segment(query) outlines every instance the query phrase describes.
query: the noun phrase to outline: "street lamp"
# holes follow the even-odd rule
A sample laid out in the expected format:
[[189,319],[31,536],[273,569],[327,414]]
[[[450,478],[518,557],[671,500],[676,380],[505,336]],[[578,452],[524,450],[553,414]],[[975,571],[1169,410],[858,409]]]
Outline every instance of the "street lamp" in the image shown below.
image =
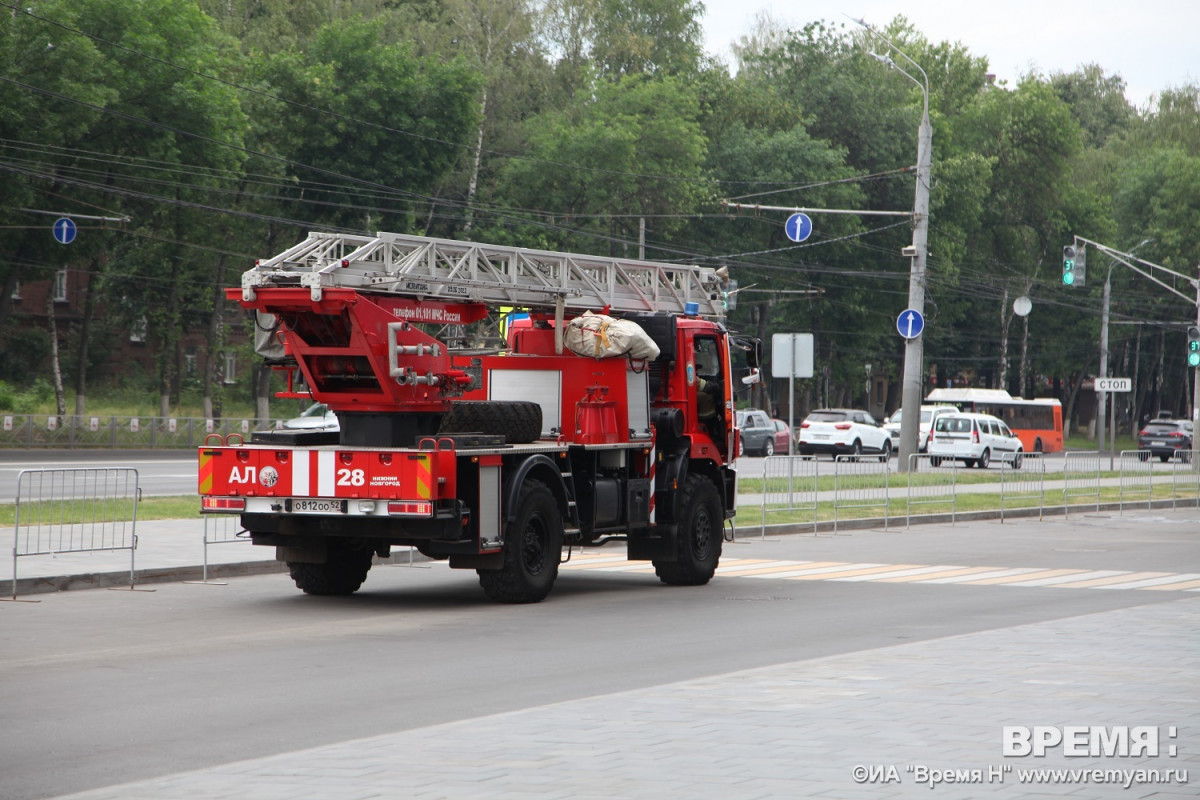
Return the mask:
[[[926,269],[932,131],[929,115],[929,81],[924,70],[890,41],[861,20],[855,20],[873,35],[885,43],[921,74],[921,81],[901,67],[890,56],[871,53],[874,58],[904,75],[921,89],[923,97],[923,113],[919,129],[916,183],[914,206],[913,253],[910,270],[908,308],[924,316],[925,273]],[[922,334],[906,339],[901,402],[902,413],[898,462],[899,471],[907,471],[909,457],[919,451],[918,441],[923,382],[923,347]]]

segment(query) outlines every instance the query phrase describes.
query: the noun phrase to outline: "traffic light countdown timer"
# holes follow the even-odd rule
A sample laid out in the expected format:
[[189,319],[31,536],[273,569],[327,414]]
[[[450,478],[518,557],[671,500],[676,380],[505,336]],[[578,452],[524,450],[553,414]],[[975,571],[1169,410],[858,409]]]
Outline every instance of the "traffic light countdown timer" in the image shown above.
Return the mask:
[[1187,330],[1188,338],[1187,362],[1189,367],[1196,367],[1200,366],[1200,327],[1194,326],[1189,326]]
[[1086,265],[1086,254],[1085,247],[1077,247],[1073,244],[1063,246],[1063,264],[1062,283],[1066,286],[1081,286],[1085,285]]

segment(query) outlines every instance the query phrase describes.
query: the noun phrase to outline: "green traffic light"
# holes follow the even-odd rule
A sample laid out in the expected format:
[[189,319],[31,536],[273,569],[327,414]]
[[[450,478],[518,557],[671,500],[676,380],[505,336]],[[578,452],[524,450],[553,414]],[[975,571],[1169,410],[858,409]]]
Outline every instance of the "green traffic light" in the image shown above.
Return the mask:
[[[1063,284],[1069,286],[1074,284],[1075,280],[1074,268],[1075,262],[1073,258],[1069,257],[1064,257],[1063,266]],[[1068,247],[1063,251],[1072,249]]]
[[1188,365],[1192,367],[1200,366],[1200,353],[1194,352],[1188,353]]

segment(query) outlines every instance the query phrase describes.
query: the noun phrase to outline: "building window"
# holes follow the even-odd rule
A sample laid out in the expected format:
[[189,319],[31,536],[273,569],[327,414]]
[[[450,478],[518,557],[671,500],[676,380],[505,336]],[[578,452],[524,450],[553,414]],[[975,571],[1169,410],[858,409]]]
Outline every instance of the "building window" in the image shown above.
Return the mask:
[[225,359],[225,368],[224,383],[228,384],[232,384],[236,382],[236,357],[232,354],[226,354]]
[[132,324],[130,332],[129,341],[137,343],[144,343],[146,339],[148,327],[147,317],[143,316]]
[[184,362],[185,374],[190,375],[196,373],[197,361],[197,355],[193,352],[184,354]]
[[54,287],[53,289],[55,302],[67,302],[68,298],[67,292],[68,286],[68,273],[66,269],[62,269],[55,272]]

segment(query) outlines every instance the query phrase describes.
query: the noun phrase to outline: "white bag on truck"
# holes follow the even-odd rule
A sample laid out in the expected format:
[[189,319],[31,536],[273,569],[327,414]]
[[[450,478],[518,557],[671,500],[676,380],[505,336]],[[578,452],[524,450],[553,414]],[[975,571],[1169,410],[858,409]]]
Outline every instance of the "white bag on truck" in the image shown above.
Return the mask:
[[567,348],[579,355],[598,359],[628,355],[633,358],[652,360],[658,357],[660,351],[658,346],[636,322],[585,312],[568,322],[565,329],[564,342]]

